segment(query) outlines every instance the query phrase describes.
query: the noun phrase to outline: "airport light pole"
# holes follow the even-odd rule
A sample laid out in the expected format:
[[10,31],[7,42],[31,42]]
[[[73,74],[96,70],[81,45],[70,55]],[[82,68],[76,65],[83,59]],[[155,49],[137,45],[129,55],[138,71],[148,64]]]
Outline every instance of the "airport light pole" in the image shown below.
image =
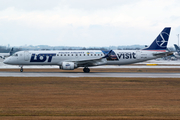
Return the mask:
[[178,40],[178,47],[179,45],[179,34],[177,34]]

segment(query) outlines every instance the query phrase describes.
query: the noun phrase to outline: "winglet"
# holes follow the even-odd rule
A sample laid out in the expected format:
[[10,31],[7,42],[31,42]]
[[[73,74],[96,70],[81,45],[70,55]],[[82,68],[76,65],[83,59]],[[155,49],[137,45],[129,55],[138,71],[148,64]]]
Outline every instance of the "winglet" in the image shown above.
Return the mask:
[[167,48],[167,46],[169,38],[171,27],[165,27],[162,31],[153,42],[148,48],[142,49],[145,50],[166,50]]
[[106,58],[110,57],[110,55],[112,51],[111,49],[108,53],[109,54],[107,54],[103,57],[101,58]]

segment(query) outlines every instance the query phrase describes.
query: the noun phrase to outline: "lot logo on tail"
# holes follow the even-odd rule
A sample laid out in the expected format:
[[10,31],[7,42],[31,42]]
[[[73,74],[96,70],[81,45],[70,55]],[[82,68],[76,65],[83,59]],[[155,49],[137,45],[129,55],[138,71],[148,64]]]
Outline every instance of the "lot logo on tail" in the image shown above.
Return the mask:
[[166,47],[167,45],[168,39],[165,39],[169,37],[169,36],[166,32],[162,32],[162,34],[161,32],[157,38],[156,37],[156,42],[158,46],[162,47]]

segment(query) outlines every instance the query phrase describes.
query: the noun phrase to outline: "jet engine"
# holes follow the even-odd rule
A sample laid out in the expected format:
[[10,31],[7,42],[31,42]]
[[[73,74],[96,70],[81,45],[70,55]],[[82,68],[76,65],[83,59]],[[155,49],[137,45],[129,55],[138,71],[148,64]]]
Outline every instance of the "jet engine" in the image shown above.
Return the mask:
[[72,62],[62,62],[62,67],[61,65],[60,69],[67,70],[73,70],[78,67],[77,66],[77,65]]

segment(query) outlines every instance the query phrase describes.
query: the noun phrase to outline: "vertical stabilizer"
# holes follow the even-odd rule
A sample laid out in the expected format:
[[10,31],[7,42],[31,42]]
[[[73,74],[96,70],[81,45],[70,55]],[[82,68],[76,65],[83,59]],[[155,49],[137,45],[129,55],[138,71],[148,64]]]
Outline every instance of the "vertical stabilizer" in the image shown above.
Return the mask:
[[174,44],[176,51],[180,56],[180,50],[179,46],[178,46],[175,44]]
[[142,49],[145,50],[166,50],[167,48],[167,46],[169,38],[171,27],[165,27],[162,31],[153,42],[148,48]]
[[12,47],[9,53],[10,53],[10,57],[13,53],[13,49]]

